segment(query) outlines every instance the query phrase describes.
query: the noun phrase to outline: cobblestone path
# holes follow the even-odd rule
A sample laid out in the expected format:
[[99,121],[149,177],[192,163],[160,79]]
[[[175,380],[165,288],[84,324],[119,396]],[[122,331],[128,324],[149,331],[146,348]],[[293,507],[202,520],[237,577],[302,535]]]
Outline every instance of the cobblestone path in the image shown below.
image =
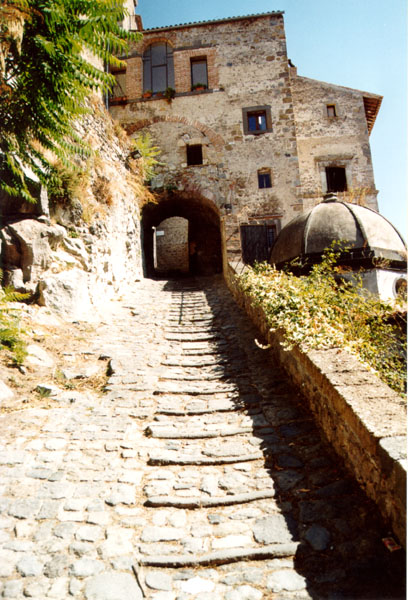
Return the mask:
[[74,598],[90,600],[244,600],[307,598],[341,600],[404,598],[403,551],[390,553],[380,541],[387,533],[375,509],[345,472],[319,435],[287,378],[254,342],[255,332],[236,306],[219,279],[172,282],[143,281],[125,301],[119,302],[87,343],[88,353],[110,357],[110,377],[104,398],[87,397],[46,410],[30,409],[1,417],[0,468],[0,594],[4,598]]

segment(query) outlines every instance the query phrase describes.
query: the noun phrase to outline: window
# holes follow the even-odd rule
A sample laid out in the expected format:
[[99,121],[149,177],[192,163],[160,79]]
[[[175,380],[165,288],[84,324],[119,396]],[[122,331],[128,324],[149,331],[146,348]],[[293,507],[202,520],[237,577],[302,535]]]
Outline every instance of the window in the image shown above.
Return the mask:
[[336,105],[334,104],[328,104],[326,108],[327,112],[327,116],[330,118],[338,116],[337,115]]
[[204,56],[204,58],[191,58],[191,85],[192,89],[199,84],[201,84],[207,88],[208,86],[208,79],[207,60]]
[[196,165],[202,165],[203,163],[203,157],[202,146],[198,144],[193,144],[195,145],[188,145],[186,146],[187,150],[187,165],[193,166]]
[[344,167],[326,167],[327,192],[342,192],[347,191],[346,171]]
[[247,113],[248,125],[248,131],[251,132],[266,131],[267,126],[266,119],[266,111],[256,111]]
[[263,170],[258,170],[258,185],[259,189],[268,188],[272,187],[271,178],[271,173],[269,169],[261,169]]
[[174,88],[174,75],[173,52],[169,44],[158,43],[150,45],[145,51],[143,55],[143,91],[151,90],[155,93],[159,92],[163,92],[169,87]]
[[258,106],[260,107],[243,108],[243,119],[244,135],[254,135],[266,133],[272,131],[271,114],[270,106]]
[[113,73],[116,81],[111,94],[111,97],[114,98],[122,97],[126,95],[126,69],[122,70],[118,70]]

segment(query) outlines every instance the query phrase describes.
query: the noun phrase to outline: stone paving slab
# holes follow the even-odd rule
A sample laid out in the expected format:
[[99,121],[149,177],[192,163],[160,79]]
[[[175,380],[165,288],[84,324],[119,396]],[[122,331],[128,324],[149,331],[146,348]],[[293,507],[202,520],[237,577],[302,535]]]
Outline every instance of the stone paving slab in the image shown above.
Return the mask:
[[[300,396],[277,366],[269,364],[263,352],[255,345],[253,329],[236,308],[222,282],[212,279],[198,281],[141,281],[127,297],[107,308],[110,312],[84,344],[84,352],[110,358],[110,377],[105,394],[80,394],[74,404],[52,400],[49,409],[29,409],[0,416],[0,598],[17,598],[101,600],[285,600],[302,598],[347,600],[363,598],[404,598],[404,559],[401,552],[389,553],[381,541],[389,532],[374,508],[348,476],[304,412]],[[189,323],[193,332],[204,333],[210,322],[211,333],[220,337],[215,343],[183,341]],[[214,365],[221,380],[210,394],[206,367]],[[148,464],[154,456],[171,458],[164,467]],[[173,380],[170,392],[162,378],[176,375],[187,380]],[[176,323],[181,322],[180,339],[166,339],[167,334],[177,332]],[[194,374],[194,386],[187,378]]]

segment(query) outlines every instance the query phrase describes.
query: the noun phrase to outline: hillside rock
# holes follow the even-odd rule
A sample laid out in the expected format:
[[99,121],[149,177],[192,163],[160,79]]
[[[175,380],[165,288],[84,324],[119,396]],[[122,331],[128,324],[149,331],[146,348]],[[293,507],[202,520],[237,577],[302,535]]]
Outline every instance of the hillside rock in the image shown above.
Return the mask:
[[[95,156],[80,166],[86,174],[83,186],[78,188],[76,195],[59,203],[54,201],[50,203],[49,212],[43,208],[35,214],[27,214],[20,209],[19,214],[2,212],[4,226],[0,230],[0,247],[4,281],[19,291],[31,292],[35,300],[42,306],[50,307],[65,319],[80,320],[91,320],[96,314],[99,306],[119,292],[123,293],[128,284],[140,279],[142,272],[140,238],[140,219],[139,198],[127,162],[128,148],[126,139],[118,138],[111,118],[100,106],[96,107],[93,115],[88,115],[76,125],[77,132],[89,142]],[[44,205],[44,194],[40,199]]]

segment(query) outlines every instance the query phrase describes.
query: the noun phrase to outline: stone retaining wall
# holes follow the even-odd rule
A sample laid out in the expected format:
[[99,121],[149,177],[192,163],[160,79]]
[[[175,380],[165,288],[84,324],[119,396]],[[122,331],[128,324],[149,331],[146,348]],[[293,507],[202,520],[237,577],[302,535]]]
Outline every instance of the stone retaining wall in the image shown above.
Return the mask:
[[238,288],[235,278],[235,271],[230,265],[225,273],[226,282],[237,302],[244,309],[267,340],[271,351],[301,390],[319,426],[328,440],[370,498],[374,500],[400,542],[405,545],[406,485],[406,419],[405,404],[399,396],[349,354],[339,349],[313,350],[306,354],[295,348],[289,351],[282,348],[283,335],[278,332],[269,332],[263,309],[252,305],[250,297]]

